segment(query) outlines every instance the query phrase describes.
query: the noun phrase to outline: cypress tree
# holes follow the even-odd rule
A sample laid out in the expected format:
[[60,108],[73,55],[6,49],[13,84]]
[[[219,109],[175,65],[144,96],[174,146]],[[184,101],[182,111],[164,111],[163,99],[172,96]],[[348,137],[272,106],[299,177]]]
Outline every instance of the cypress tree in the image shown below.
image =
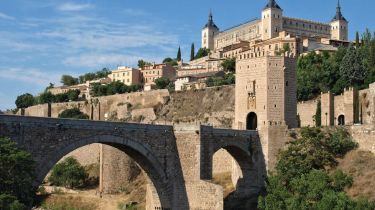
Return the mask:
[[191,48],[191,50],[190,61],[194,60],[195,54],[195,48],[194,43],[192,43]]
[[177,56],[177,61],[181,61],[181,50],[179,45]]
[[359,32],[357,30],[356,34],[356,38],[355,42],[357,49],[359,46],[359,38],[360,40],[359,36]]

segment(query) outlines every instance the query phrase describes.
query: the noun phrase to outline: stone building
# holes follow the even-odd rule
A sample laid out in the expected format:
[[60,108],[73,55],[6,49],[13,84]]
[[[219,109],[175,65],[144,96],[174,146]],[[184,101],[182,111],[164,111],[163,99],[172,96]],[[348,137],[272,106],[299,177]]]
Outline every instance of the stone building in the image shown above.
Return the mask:
[[296,96],[296,60],[294,55],[273,56],[265,55],[266,56],[250,57],[240,55],[240,59],[237,59],[236,70],[235,120],[234,127],[238,129],[256,130],[260,127],[270,124],[277,125],[286,125],[290,128],[297,127],[296,110],[297,103]]
[[176,69],[172,66],[168,64],[152,64],[150,65],[145,65],[141,70],[141,75],[143,79],[143,83],[145,87],[145,90],[150,90],[152,85],[155,85],[155,80],[156,80],[162,77],[167,78],[171,81],[174,81],[176,77]]
[[280,32],[285,32],[286,36],[306,38],[307,37],[315,37],[326,38],[334,40],[347,41],[348,39],[348,22],[342,14],[339,1],[336,9],[336,13],[334,17],[329,23],[325,23],[284,16],[283,13],[283,9],[277,4],[276,0],[269,0],[269,1],[261,12],[261,19],[257,19],[235,26],[223,31],[219,31],[219,29],[213,21],[212,13],[210,13],[208,21],[202,31],[202,48],[206,47],[212,51],[219,51],[228,46],[236,44],[242,41],[247,41],[249,42],[257,40],[263,41],[279,37]]
[[141,77],[140,70],[128,67],[122,66],[121,66],[116,69],[118,70],[112,70],[112,72],[108,77],[113,81],[119,81],[129,86],[132,85],[140,85],[141,83]]

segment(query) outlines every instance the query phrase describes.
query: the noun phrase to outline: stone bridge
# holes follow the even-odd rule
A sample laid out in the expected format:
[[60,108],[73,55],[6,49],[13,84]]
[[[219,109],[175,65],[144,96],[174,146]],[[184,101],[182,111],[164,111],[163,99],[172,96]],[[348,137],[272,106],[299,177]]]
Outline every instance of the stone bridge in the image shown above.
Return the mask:
[[205,126],[187,126],[179,127],[154,125],[119,123],[96,121],[57,119],[0,115],[0,137],[8,137],[17,143],[19,147],[31,153],[36,163],[36,173],[35,186],[40,185],[47,174],[58,161],[66,155],[74,150],[89,144],[98,143],[112,146],[124,152],[136,161],[149,177],[155,190],[152,201],[147,200],[147,209],[174,209],[178,210],[197,209],[223,209],[223,192],[222,187],[212,183],[212,175],[213,155],[222,148],[227,150],[237,162],[241,169],[236,186],[236,191],[230,196],[236,198],[257,199],[257,195],[263,190],[264,180],[266,172],[265,161],[261,142],[257,131],[247,131],[216,129]]

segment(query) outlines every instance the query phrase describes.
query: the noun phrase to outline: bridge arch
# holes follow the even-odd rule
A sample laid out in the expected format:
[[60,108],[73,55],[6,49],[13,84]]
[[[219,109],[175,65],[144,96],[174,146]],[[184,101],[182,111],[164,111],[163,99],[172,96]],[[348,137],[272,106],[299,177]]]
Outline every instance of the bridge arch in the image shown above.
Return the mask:
[[113,135],[101,135],[97,136],[94,136],[82,138],[78,138],[70,143],[60,148],[52,155],[47,156],[42,160],[37,162],[40,166],[34,186],[39,186],[56,163],[71,152],[79,148],[95,143],[99,143],[111,146],[120,150],[127,154],[130,157],[144,170],[154,185],[158,195],[163,209],[170,209],[171,205],[171,199],[169,190],[168,176],[163,169],[164,168],[153,153],[151,148],[136,141],[128,137],[121,137]]
[[[224,200],[224,209],[248,208],[249,206],[256,205],[257,200],[257,196],[263,188],[263,176],[259,171],[257,154],[256,153],[249,142],[239,141],[223,141],[215,146],[212,152],[213,156],[222,149],[226,150],[233,159],[237,165],[232,165],[231,177],[234,188],[234,191],[227,196]],[[245,206],[238,206],[239,204]]]

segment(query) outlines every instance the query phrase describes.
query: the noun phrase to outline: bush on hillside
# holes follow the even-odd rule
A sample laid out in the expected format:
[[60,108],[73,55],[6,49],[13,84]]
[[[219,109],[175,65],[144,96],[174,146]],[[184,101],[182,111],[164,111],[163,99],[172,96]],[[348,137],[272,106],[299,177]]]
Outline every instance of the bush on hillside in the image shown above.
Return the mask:
[[83,187],[88,176],[88,175],[85,170],[81,165],[76,159],[72,157],[69,157],[57,164],[53,167],[51,174],[48,180],[52,185],[57,186],[62,186],[68,188],[76,188]]
[[335,209],[350,210],[352,209],[371,210],[375,209],[375,205],[365,199],[355,200],[346,195],[344,189],[351,186],[353,181],[351,177],[343,172],[338,170],[331,172],[337,164],[335,158],[344,156],[349,151],[357,147],[348,134],[344,129],[338,129],[331,131],[324,131],[318,128],[303,128],[301,131],[301,137],[295,141],[291,142],[288,148],[280,153],[279,159],[276,165],[276,169],[275,174],[269,177],[266,186],[267,195],[259,198],[259,202],[258,207],[262,210],[296,209],[323,210]]
[[58,115],[59,118],[76,119],[89,119],[89,116],[80,111],[78,108],[71,108],[73,109],[68,109],[63,111],[63,112]]

